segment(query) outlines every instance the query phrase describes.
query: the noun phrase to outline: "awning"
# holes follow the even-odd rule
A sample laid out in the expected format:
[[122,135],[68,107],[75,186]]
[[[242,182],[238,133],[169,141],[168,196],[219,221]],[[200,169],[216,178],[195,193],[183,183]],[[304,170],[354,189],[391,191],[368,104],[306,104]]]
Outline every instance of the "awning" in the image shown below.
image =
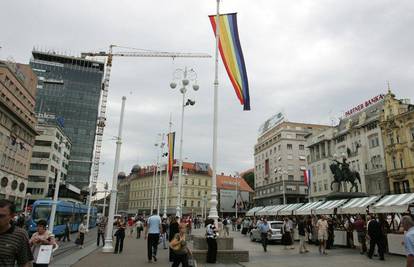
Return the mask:
[[311,215],[311,211],[317,207],[324,203],[324,201],[319,201],[315,202],[311,202],[307,203],[304,205],[295,210],[294,213],[296,215]]
[[276,206],[268,212],[268,215],[276,216],[280,210],[288,206],[289,205],[278,205]]
[[327,201],[323,204],[315,208],[312,213],[320,215],[325,214],[323,215],[334,214],[335,207],[336,208],[338,208],[348,201],[348,199],[342,199],[338,200],[333,200]]
[[259,210],[263,209],[263,206],[259,206],[261,207],[255,207],[246,212],[246,215],[244,216],[254,216],[255,212],[259,211]]
[[269,212],[271,210],[277,206],[274,205],[272,206],[267,206],[262,209],[254,214],[257,216],[266,216],[270,215]]
[[291,204],[278,211],[278,215],[286,216],[291,215],[292,215],[293,211],[299,208],[305,204],[301,203],[294,203],[296,204]]
[[402,194],[388,195],[383,197],[383,198],[370,208],[370,212],[375,213],[402,213],[407,212],[410,204],[414,203],[414,193],[404,193],[406,194]]
[[339,208],[338,209],[337,214],[364,214],[367,212],[367,208],[374,203],[381,197],[379,196],[370,196],[372,197],[367,197],[355,198],[351,199],[345,204]]

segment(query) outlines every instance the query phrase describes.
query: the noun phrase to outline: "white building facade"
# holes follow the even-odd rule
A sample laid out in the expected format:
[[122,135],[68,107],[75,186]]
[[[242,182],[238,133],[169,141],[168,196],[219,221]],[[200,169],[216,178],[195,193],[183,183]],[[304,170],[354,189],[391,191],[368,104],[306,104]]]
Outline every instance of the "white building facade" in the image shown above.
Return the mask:
[[33,149],[29,175],[28,177],[29,183],[27,192],[31,194],[30,200],[35,200],[45,198],[48,196],[49,185],[53,185],[58,174],[59,175],[62,183],[66,180],[71,148],[71,143],[68,137],[64,133],[63,129],[57,124],[48,122],[46,123],[39,123],[36,128],[39,134],[36,138]]
[[306,141],[305,137],[316,130],[328,127],[323,125],[289,122],[284,120],[283,116],[279,113],[268,120],[261,127],[257,143],[254,148],[254,154],[255,166],[254,170],[255,176],[255,194],[254,201],[256,206],[261,205],[267,205],[289,203],[305,202],[308,195],[308,188],[304,183],[304,172],[307,168],[306,156],[307,154]]

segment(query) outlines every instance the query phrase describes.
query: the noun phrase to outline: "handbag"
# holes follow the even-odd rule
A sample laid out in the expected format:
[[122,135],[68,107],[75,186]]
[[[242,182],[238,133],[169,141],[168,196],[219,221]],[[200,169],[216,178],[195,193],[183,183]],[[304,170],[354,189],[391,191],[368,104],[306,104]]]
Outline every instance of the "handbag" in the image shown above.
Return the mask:
[[196,265],[195,266],[195,261],[192,255],[189,255],[188,258],[188,266],[191,267],[195,267]]
[[81,241],[79,237],[77,239],[76,237],[75,243],[76,245],[80,245],[81,243]]
[[40,245],[40,247],[37,253],[37,255],[34,255],[36,265],[37,264],[49,264],[50,262],[53,250],[53,246],[51,245]]

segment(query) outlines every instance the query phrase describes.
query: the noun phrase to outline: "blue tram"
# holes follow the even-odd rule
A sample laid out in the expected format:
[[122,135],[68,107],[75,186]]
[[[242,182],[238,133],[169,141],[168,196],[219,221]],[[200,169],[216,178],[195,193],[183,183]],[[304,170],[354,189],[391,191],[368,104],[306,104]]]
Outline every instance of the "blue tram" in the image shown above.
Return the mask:
[[[83,218],[86,217],[88,208],[87,205],[72,202],[64,201],[57,201],[56,210],[53,233],[56,236],[60,236],[64,234],[66,220],[70,223],[70,231],[74,232],[78,231],[79,226]],[[34,233],[37,229],[37,222],[42,219],[46,220],[49,223],[52,205],[53,200],[38,200],[33,203],[31,217],[29,223],[29,230],[30,234]],[[96,207],[91,207],[90,213],[89,228],[95,227],[97,218],[97,211]]]

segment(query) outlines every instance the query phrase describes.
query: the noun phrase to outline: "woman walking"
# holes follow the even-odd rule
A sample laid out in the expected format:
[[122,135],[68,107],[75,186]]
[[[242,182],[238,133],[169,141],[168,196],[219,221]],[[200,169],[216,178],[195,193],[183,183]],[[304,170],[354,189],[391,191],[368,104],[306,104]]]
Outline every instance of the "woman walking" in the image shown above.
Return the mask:
[[124,220],[122,218],[117,225],[118,228],[116,232],[115,231],[116,243],[114,253],[115,254],[121,254],[123,250],[123,246],[125,235],[126,224]]
[[56,242],[53,234],[46,229],[47,222],[45,220],[41,220],[37,222],[37,232],[34,233],[31,238],[29,242],[34,258],[33,266],[36,267],[46,267],[50,264],[40,264],[36,263],[39,252],[42,245],[52,245],[54,250],[57,246]]
[[288,218],[286,217],[285,216],[282,230],[283,231],[282,238],[282,243],[285,247],[284,248],[286,249],[291,248],[289,249],[294,249],[293,245],[292,234],[292,226]]
[[88,229],[86,225],[86,223],[85,219],[84,219],[79,226],[78,231],[79,247],[80,248],[82,249],[83,248],[85,235]]
[[174,258],[173,262],[172,267],[177,267],[181,264],[182,267],[188,267],[188,255],[191,255],[191,252],[187,246],[186,237],[186,235],[187,225],[182,223],[179,227],[179,233],[176,233],[170,243],[170,247],[174,252]]
[[[178,217],[172,217],[170,223],[169,228],[169,232],[168,239],[169,237],[169,242],[171,242],[173,238],[174,238],[177,233],[179,233],[179,227],[178,220],[177,222]],[[174,261],[174,251],[173,251],[170,246],[169,253],[169,261],[172,262]]]
[[217,230],[214,224],[214,220],[209,218],[206,222],[206,235],[208,247],[207,255],[207,259],[206,262],[209,263],[216,263],[217,251],[217,241],[216,239],[218,235],[217,234]]

